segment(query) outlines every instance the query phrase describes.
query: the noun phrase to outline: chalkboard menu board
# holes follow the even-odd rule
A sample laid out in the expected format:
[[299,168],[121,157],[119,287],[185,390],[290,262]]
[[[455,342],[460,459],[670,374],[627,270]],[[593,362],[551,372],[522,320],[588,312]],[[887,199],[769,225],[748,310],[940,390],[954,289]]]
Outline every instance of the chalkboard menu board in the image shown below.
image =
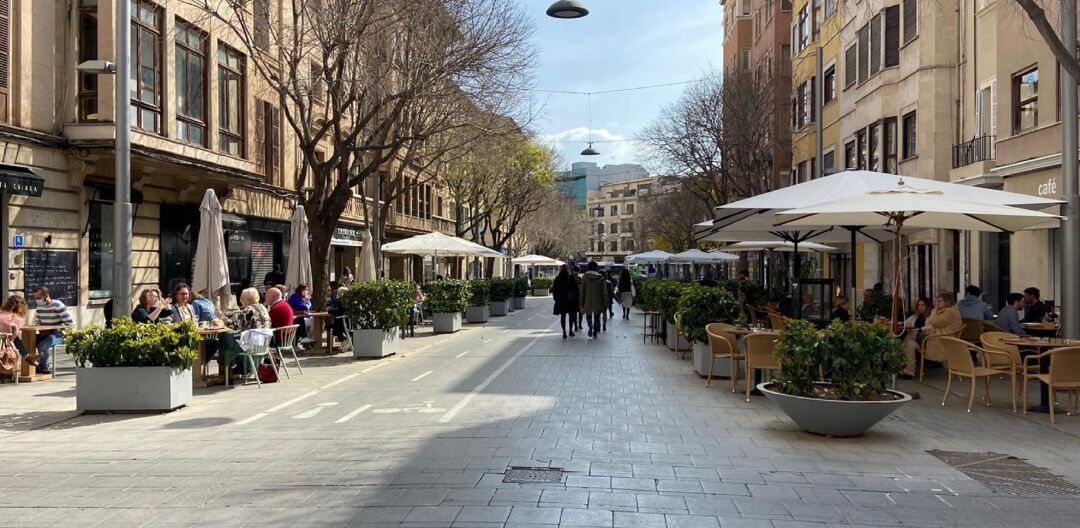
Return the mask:
[[33,287],[40,285],[49,288],[52,299],[57,299],[69,306],[77,306],[78,296],[78,251],[50,250],[24,250],[24,280],[25,292],[27,299],[32,298]]

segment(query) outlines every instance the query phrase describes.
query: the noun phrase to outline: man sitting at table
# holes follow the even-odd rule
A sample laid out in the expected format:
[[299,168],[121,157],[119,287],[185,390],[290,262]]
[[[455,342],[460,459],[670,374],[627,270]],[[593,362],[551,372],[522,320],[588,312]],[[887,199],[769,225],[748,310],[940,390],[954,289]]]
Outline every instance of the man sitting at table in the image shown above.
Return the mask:
[[268,288],[263,296],[268,309],[271,327],[276,329],[293,325],[294,313],[290,304],[282,299],[283,295],[280,289],[276,288]]
[[1021,322],[1026,323],[1042,323],[1046,315],[1046,308],[1044,304],[1040,299],[1040,290],[1034,287],[1030,287],[1023,290],[1024,300],[1024,315]]
[[212,301],[203,295],[205,290],[194,292],[194,298],[191,302],[199,322],[207,321],[211,321],[222,318],[220,313]]
[[980,319],[989,320],[993,319],[993,315],[987,304],[981,298],[981,289],[975,285],[968,285],[965,290],[965,297],[957,302],[957,306],[960,312],[962,318],[971,319]]
[[1022,336],[1027,334],[1021,324],[1018,311],[1023,305],[1024,296],[1019,293],[1010,293],[1007,297],[1007,304],[999,311],[996,324],[1005,331]]
[[[42,286],[36,286],[33,290],[33,295],[37,303],[36,324],[46,326],[61,326],[68,327],[73,326],[74,322],[65,304],[59,300],[51,298],[49,288]],[[37,350],[39,355],[37,372],[44,374],[50,374],[49,365],[49,359],[54,347],[63,342],[62,330],[57,329],[44,332],[37,342]]]

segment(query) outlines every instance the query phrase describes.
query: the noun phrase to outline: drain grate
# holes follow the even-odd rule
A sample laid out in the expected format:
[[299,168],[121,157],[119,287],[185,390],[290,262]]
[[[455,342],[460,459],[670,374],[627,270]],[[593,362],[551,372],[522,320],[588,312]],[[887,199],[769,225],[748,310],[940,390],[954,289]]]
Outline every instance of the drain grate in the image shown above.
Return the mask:
[[564,475],[563,469],[559,468],[521,467],[510,467],[505,474],[503,482],[508,483],[536,484],[545,483],[561,483]]
[[1043,468],[1038,467],[1014,456],[990,452],[979,453],[973,452],[956,452],[932,450],[927,452],[989,488],[992,492],[1011,495],[1053,495],[1080,496],[1080,488]]

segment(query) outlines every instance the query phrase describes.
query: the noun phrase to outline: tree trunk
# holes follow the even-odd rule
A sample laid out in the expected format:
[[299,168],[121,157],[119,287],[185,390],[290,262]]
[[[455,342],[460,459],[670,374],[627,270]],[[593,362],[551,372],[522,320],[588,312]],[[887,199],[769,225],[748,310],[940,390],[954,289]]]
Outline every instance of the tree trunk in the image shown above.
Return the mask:
[[310,285],[312,297],[312,306],[314,311],[321,311],[325,308],[328,297],[327,293],[329,288],[329,271],[330,241],[334,227],[320,223],[309,223],[309,233],[311,237],[311,242],[309,247],[312,270],[312,284]]

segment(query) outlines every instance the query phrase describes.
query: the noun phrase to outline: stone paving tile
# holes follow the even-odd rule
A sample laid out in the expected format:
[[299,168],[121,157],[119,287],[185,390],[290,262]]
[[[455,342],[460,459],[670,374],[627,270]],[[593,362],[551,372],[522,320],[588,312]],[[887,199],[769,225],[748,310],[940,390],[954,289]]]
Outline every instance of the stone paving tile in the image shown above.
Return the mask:
[[615,512],[604,510],[578,509],[567,508],[562,511],[560,526],[599,527],[607,527],[609,528],[613,526],[613,516]]
[[665,516],[661,514],[622,512],[616,511],[614,514],[614,528],[651,528],[665,525]]
[[508,521],[509,524],[520,523],[547,525],[555,525],[559,524],[562,512],[561,508],[543,508],[519,506],[514,506],[511,511]]

